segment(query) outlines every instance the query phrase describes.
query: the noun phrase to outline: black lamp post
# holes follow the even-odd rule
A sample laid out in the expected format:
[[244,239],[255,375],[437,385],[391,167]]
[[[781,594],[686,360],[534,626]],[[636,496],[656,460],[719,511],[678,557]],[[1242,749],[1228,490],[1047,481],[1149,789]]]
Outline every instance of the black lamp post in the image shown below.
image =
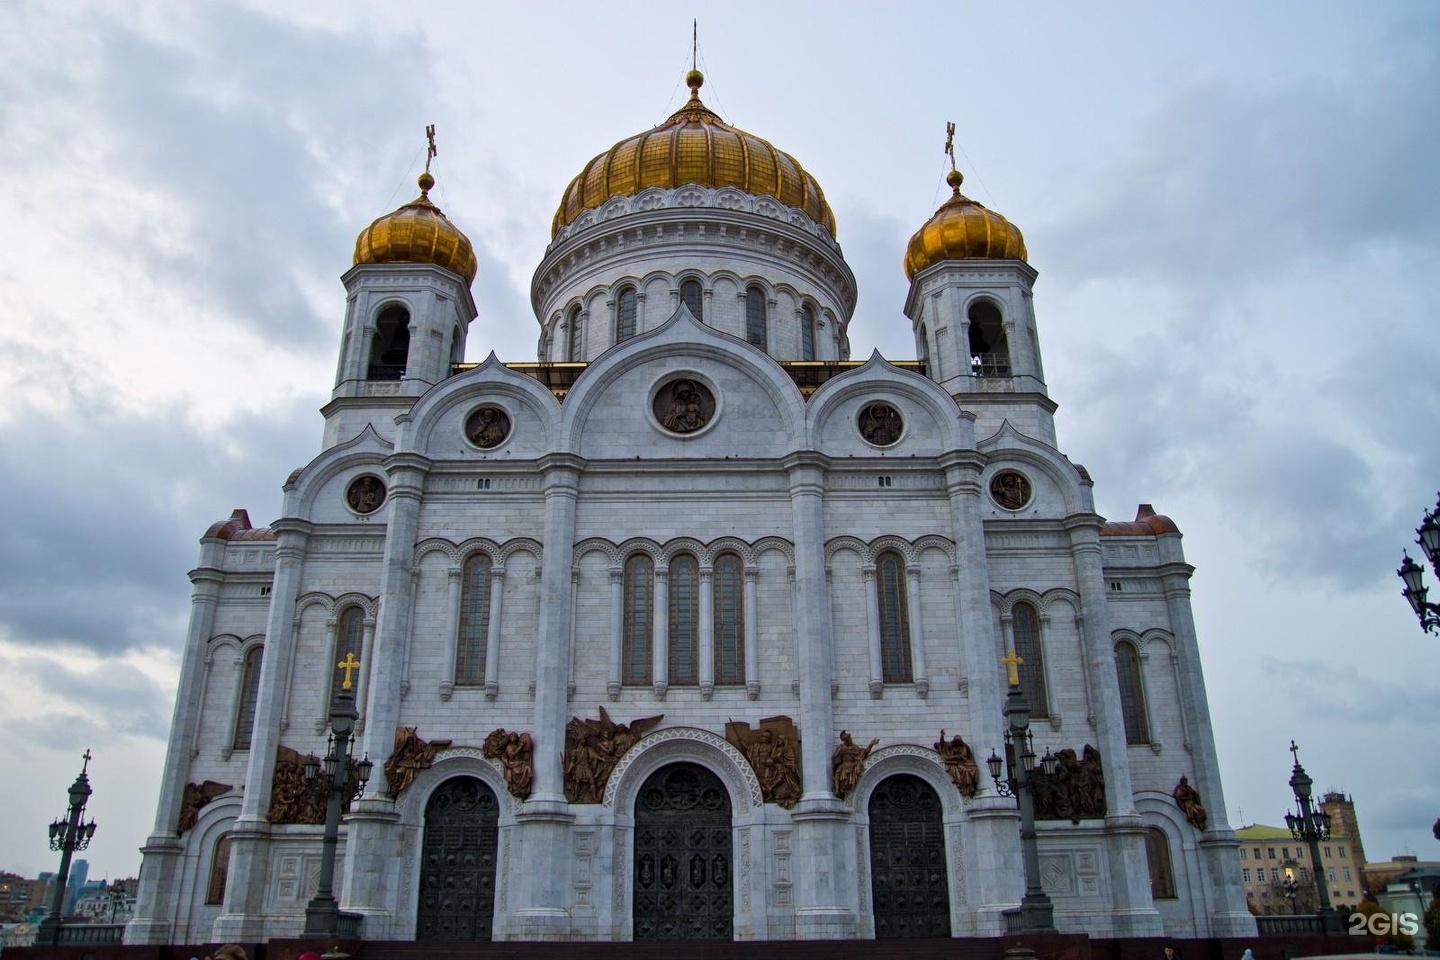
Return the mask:
[[1330,904],[1319,843],[1331,837],[1330,816],[1312,807],[1311,799],[1313,782],[1298,760],[1298,748],[1292,739],[1290,749],[1295,759],[1290,784],[1296,800],[1296,812],[1287,813],[1284,818],[1295,840],[1307,843],[1314,868],[1319,907],[1316,915],[1324,933],[1340,932],[1339,918]]
[[[324,762],[324,774],[329,780],[329,791],[323,837],[322,855],[316,895],[307,903],[304,937],[333,938],[339,933],[341,914],[333,892],[334,871],[341,811],[353,769],[362,790],[367,782],[374,764],[367,757],[357,762],[351,756],[351,739],[358,716],[350,674],[359,664],[352,653],[347,653],[346,659],[337,665],[345,672],[344,680],[331,708],[329,719],[332,732]],[[312,756],[304,765],[305,780],[313,782],[318,775],[320,765]]]
[[1292,871],[1287,868],[1282,885],[1285,896],[1289,902],[1291,915],[1297,914],[1296,903],[1296,899],[1298,888],[1298,884]]
[[[1424,631],[1440,633],[1440,606],[1427,601],[1428,588],[1424,584],[1424,567],[1411,559],[1406,550],[1403,554],[1401,567],[1396,571],[1405,586],[1401,594],[1408,600]],[[1440,495],[1437,495],[1437,505],[1435,509],[1424,514],[1421,526],[1416,530],[1417,538],[1416,542],[1422,549],[1427,559],[1440,571]]]
[[[1032,783],[1036,760],[1030,728],[1030,707],[1019,682],[1017,666],[1024,661],[1011,650],[1002,661],[1009,669],[1009,687],[1004,714],[1008,722],[1004,737],[1006,753],[1004,762],[993,750],[986,762],[1000,796],[1016,796],[1021,819],[1020,832],[1026,888],[1020,907],[1007,911],[1007,933],[1056,933],[1053,918],[1053,906],[1040,881]],[[1058,761],[1048,751],[1040,761],[1047,777],[1054,774]]]
[[92,792],[87,773],[91,752],[87,749],[83,756],[82,770],[69,789],[69,805],[65,817],[56,820],[49,825],[49,844],[51,849],[61,851],[60,867],[51,896],[48,915],[40,922],[36,943],[54,945],[58,943],[63,922],[63,911],[72,856],[75,851],[87,849],[97,827],[93,819],[87,823],[82,823],[86,805]]

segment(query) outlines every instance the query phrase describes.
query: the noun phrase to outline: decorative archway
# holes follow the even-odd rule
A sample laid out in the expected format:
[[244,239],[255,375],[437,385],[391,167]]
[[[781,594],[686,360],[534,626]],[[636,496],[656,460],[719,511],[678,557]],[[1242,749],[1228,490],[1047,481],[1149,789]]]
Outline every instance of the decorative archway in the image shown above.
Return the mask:
[[442,783],[431,795],[426,806],[415,939],[427,941],[482,941],[491,939],[495,897],[499,807],[495,793],[479,779],[471,776],[456,776]]
[[919,776],[898,773],[881,781],[871,793],[868,804],[873,915],[876,939],[934,938],[950,936],[950,899],[945,846],[942,803],[934,788]]
[[727,941],[733,939],[734,896],[731,798],[722,781],[712,771],[693,763],[674,763],[653,772],[639,789],[635,804],[633,892],[633,939],[637,941]]

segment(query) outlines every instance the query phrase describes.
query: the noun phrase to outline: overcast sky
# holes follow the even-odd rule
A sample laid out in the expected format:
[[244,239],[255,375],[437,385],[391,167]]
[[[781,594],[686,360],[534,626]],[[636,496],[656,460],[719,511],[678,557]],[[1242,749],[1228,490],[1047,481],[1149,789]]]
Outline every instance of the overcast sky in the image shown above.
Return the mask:
[[944,122],[954,120],[967,192],[1021,226],[1038,279],[1034,304],[1062,450],[1091,471],[1102,514],[1128,520],[1143,501],[1178,521],[1194,575],[1194,603],[1231,823],[1282,822],[1293,737],[1317,786],[1354,794],[1370,860],[1407,852],[1440,860],[1429,826],[1440,813],[1440,770],[1428,724],[1440,707],[1440,638],[1421,634],[1393,572],[1440,483],[1440,225],[1440,6],[1433,3],[943,4],[400,4],[344,3],[4,3],[0,16],[0,476],[0,770],[7,787],[0,867],[28,875],[57,866],[45,840],[86,747],[94,750],[92,877],[134,875],[153,816],[200,533],[239,506],[261,525],[278,517],[283,479],[317,452],[344,312],[343,274],[360,228],[414,195],[428,122],[438,126],[435,199],[474,241],[480,264],[468,359],[533,360],[537,337],[528,290],[564,186],[591,156],[662,119],[683,100],[692,16],[698,16],[706,104],[799,158],[825,189],[861,293],[849,334],[855,357],[913,358],[901,261],[907,239],[944,198]]

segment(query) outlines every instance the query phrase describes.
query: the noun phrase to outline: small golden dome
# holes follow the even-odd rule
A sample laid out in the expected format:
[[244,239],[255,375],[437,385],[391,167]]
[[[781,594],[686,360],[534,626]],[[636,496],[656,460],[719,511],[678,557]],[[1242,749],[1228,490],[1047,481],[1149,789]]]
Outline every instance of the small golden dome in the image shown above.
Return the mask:
[[584,212],[599,207],[612,197],[633,195],[649,187],[671,188],[693,183],[708,187],[734,186],[749,194],[773,196],[783,203],[800,209],[835,236],[835,218],[817,181],[791,156],[759,137],[726,124],[701,102],[698,92],[704,79],[700,71],[691,69],[685,79],[691,91],[689,102],[660,125],[624,140],[592,159],[567,187],[552,223],[552,238]]
[[906,277],[912,279],[919,272],[938,262],[965,259],[1027,259],[1027,252],[1021,230],[999,214],[960,193],[963,176],[957,169],[947,175],[947,182],[952,188],[952,195],[910,239],[904,261]]
[[477,271],[477,262],[471,242],[429,199],[428,194],[436,181],[427,170],[418,177],[421,195],[393,212],[374,220],[357,238],[353,261],[355,265],[375,263],[432,263],[462,276],[468,285],[473,282]]

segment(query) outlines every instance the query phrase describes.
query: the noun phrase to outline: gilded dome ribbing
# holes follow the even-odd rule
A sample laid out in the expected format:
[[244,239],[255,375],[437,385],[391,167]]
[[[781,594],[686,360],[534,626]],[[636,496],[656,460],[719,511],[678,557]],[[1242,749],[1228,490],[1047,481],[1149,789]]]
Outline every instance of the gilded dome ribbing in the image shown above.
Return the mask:
[[552,238],[586,211],[600,207],[612,197],[633,195],[649,187],[671,188],[692,183],[708,187],[734,186],[749,194],[773,196],[786,205],[799,208],[835,236],[835,218],[817,181],[790,155],[773,147],[768,141],[726,124],[700,101],[698,91],[704,80],[699,70],[691,70],[685,79],[691,90],[689,101],[659,126],[623,140],[591,160],[567,187],[552,224]]
[[435,181],[426,171],[417,179],[422,193],[419,197],[372,222],[357,238],[353,261],[356,265],[374,263],[431,263],[449,270],[463,277],[468,285],[473,282],[477,271],[477,262],[471,242],[429,199],[428,194]]
[[954,193],[910,239],[904,261],[905,276],[912,279],[917,273],[938,262],[965,259],[1011,259],[1026,260],[1027,252],[1021,230],[999,214],[960,193],[963,175],[953,169],[946,179]]

